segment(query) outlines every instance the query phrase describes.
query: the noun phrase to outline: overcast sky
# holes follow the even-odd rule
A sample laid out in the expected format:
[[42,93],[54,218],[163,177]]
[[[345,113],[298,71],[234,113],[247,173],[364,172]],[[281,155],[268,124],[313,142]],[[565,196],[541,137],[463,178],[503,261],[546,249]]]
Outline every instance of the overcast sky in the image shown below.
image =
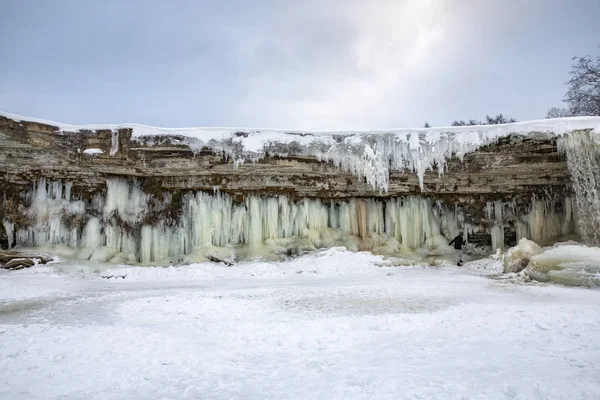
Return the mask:
[[484,118],[486,114],[503,113],[519,120],[544,118],[547,108],[560,104],[573,55],[600,54],[600,0],[284,0],[280,1],[122,0],[0,0],[0,110],[74,124],[135,122],[166,127],[201,126],[239,126],[311,129],[359,129],[422,126],[425,119],[433,125],[447,125],[454,119]]

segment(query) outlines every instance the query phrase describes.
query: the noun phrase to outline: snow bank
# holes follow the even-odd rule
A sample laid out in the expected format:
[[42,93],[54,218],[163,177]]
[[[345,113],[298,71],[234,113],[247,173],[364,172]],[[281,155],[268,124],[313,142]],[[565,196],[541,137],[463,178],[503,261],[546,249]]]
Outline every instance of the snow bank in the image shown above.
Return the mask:
[[398,270],[423,269],[439,270],[445,273],[464,275],[496,275],[502,272],[502,265],[500,261],[486,258],[468,262],[461,267],[455,267],[454,260],[450,262],[441,258],[436,259],[435,267],[430,266],[431,261],[423,258],[415,252],[414,254],[407,253],[402,257],[387,257],[365,252],[353,252],[340,247],[317,251],[283,261],[268,262],[264,261],[243,262],[230,265],[217,262],[205,262],[186,265],[163,267],[120,266],[114,267],[107,266],[98,271],[102,276],[115,282],[178,281],[237,279],[273,279],[277,280],[298,277],[321,279],[335,277],[349,277],[386,276],[395,274]]
[[343,248],[332,248],[288,260],[284,262],[264,262],[260,261],[239,263],[229,267],[223,263],[200,263],[183,266],[159,267],[118,267],[109,269],[104,272],[104,276],[124,277],[128,281],[141,281],[174,280],[180,281],[191,280],[233,279],[240,278],[284,278],[297,275],[321,277],[380,274],[385,276],[386,270],[379,267],[392,265],[389,261],[385,261],[383,257],[364,252],[350,252]]
[[502,258],[503,272],[507,273],[522,272],[512,277],[518,281],[524,278],[542,282],[558,283],[571,286],[579,286],[596,287],[600,286],[600,248],[585,246],[573,241],[555,243],[554,247],[547,247],[541,248],[537,243],[523,238],[519,241],[518,245],[508,250]]
[[[42,177],[28,194],[31,204],[24,212],[30,221],[29,226],[16,229],[16,246],[50,246],[48,250],[63,257],[114,263],[139,262],[146,265],[166,265],[183,262],[194,263],[218,259],[231,261],[250,260],[259,257],[263,260],[280,260],[321,248],[344,247],[353,251],[370,251],[375,253],[414,258],[420,263],[427,257],[437,257],[453,253],[446,238],[458,232],[462,215],[460,210],[432,204],[427,198],[413,196],[405,198],[380,201],[376,199],[351,199],[339,202],[315,199],[292,200],[283,196],[275,197],[247,196],[244,203],[239,204],[226,194],[189,193],[184,195],[181,202],[181,213],[176,225],[156,216],[158,205],[150,206],[150,195],[142,191],[139,182],[132,183],[120,178],[108,178],[106,195],[96,195],[89,206],[71,196],[71,182],[49,182]],[[172,197],[167,195],[161,200],[160,209],[166,210],[172,207]],[[9,233],[14,227],[11,221],[4,221],[5,228]],[[143,224],[153,209],[152,224]]]
[[600,248],[596,247],[589,247],[581,245],[564,245],[549,249],[540,254],[533,256],[528,266],[525,270],[525,274],[531,278],[538,281],[559,283],[568,285],[579,286],[589,286],[600,287]]
[[113,130],[113,145],[109,154],[114,155],[118,150],[117,129],[132,129],[132,137],[144,142],[145,138],[164,137],[183,137],[182,143],[189,145],[194,150],[200,150],[205,147],[231,155],[237,164],[247,160],[256,161],[268,154],[285,156],[291,154],[313,156],[321,160],[333,162],[337,166],[362,178],[374,187],[384,191],[388,189],[389,171],[408,169],[418,174],[422,188],[425,171],[430,170],[436,165],[440,174],[444,171],[447,160],[454,154],[460,158],[478,148],[495,142],[500,138],[513,134],[524,135],[538,134],[563,135],[584,129],[600,135],[600,117],[580,117],[522,122],[502,125],[447,127],[420,129],[395,129],[371,131],[308,131],[289,129],[213,128],[202,127],[194,128],[160,128],[137,124],[71,125],[5,113],[0,114],[17,121],[29,121],[56,126],[62,132],[91,131],[103,129]]

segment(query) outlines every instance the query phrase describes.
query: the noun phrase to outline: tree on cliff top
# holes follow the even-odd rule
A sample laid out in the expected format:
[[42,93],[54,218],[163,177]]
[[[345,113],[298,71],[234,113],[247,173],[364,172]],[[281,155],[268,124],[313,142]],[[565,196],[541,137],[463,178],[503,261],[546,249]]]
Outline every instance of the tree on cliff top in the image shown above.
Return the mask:
[[510,117],[506,117],[501,113],[494,116],[496,117],[491,117],[487,114],[486,117],[485,122],[476,120],[471,118],[467,123],[463,120],[456,120],[452,122],[451,126],[465,126],[482,125],[486,125],[503,124],[517,122],[516,118]]
[[568,89],[564,100],[569,106],[570,111],[574,115],[585,115],[600,116],[600,55],[594,60],[589,56],[583,57],[575,57],[571,73],[571,77],[567,83]]
[[506,117],[501,113],[493,117],[489,117],[491,116],[486,115],[486,124],[490,125],[499,124],[513,123],[518,121],[515,118],[511,117]]
[[570,74],[570,78],[566,83],[568,89],[563,99],[567,106],[566,108],[562,108],[554,107],[548,110],[547,118],[553,118],[569,116],[600,116],[600,56],[597,56],[595,60],[590,56],[580,57],[575,56]]
[[568,108],[556,107],[551,107],[547,112],[546,118],[550,119],[553,118],[560,118],[569,117],[573,116],[571,112]]

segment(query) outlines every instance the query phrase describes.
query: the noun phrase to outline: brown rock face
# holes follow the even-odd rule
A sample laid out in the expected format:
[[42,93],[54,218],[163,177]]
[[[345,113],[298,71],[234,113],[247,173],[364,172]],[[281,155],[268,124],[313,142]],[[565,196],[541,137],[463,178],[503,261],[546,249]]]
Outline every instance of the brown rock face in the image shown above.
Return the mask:
[[0,251],[0,268],[10,270],[17,270],[31,267],[37,264],[45,264],[52,260],[48,256],[42,255],[30,255],[13,252]]
[[[534,139],[517,136],[511,136],[465,156],[463,161],[453,157],[442,175],[433,170],[425,174],[423,192],[416,174],[409,171],[391,171],[389,191],[385,193],[375,190],[364,181],[325,162],[309,157],[267,157],[257,163],[246,163],[236,167],[230,158],[207,149],[195,154],[188,146],[175,144],[176,138],[156,139],[154,143],[142,143],[132,140],[129,128],[118,131],[118,151],[111,157],[110,152],[114,137],[111,131],[60,133],[57,127],[29,122],[19,122],[0,116],[0,187],[5,199],[24,202],[23,194],[40,178],[73,182],[73,195],[89,199],[94,193],[105,192],[107,178],[115,176],[139,180],[147,193],[201,191],[212,192],[217,188],[239,202],[249,195],[273,196],[284,195],[292,199],[313,198],[328,200],[341,200],[353,198],[378,198],[383,199],[413,195],[424,196],[449,208],[459,207],[471,225],[487,227],[492,223],[485,214],[486,203],[498,200],[513,202],[517,214],[527,214],[533,198],[555,200],[557,209],[562,209],[565,197],[570,195],[570,177],[566,162],[557,152],[556,143],[554,139]],[[508,245],[516,242],[515,227],[508,219],[504,239]],[[84,149],[102,149],[102,155],[84,155]],[[489,242],[489,235],[483,233],[479,240],[483,243]],[[0,209],[0,221],[7,211]]]

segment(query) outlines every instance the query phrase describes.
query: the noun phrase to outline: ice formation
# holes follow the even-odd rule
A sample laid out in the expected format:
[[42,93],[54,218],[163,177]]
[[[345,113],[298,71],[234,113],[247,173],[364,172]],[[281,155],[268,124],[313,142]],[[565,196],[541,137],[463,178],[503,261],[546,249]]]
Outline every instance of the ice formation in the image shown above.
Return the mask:
[[503,212],[505,206],[501,200],[498,200],[494,202],[486,202],[486,215],[488,219],[493,221],[493,225],[490,229],[491,240],[492,244],[492,250],[495,251],[498,249],[504,249],[504,237]]
[[283,196],[265,198],[250,196],[241,204],[236,204],[226,194],[188,193],[182,197],[179,220],[173,221],[151,214],[158,209],[163,211],[171,206],[172,199],[167,194],[153,210],[150,195],[143,192],[138,184],[122,179],[108,179],[106,196],[98,195],[85,206],[84,201],[71,198],[69,183],[39,181],[29,195],[27,213],[33,225],[18,229],[15,234],[17,244],[21,246],[60,245],[77,250],[78,257],[107,261],[116,257],[115,261],[125,262],[162,263],[181,260],[184,256],[197,254],[201,258],[211,252],[237,257],[236,248],[251,255],[259,255],[265,251],[285,255],[294,254],[305,250],[340,244],[355,250],[387,246],[395,251],[410,250],[426,244],[432,251],[440,245],[438,237],[443,233],[450,236],[459,230],[455,211],[433,206],[426,198],[410,197],[383,202],[372,199],[355,199],[345,202],[328,202],[306,199],[294,203]]
[[579,218],[578,220],[580,232],[586,243],[600,245],[600,136],[589,132],[580,131],[560,138],[557,143],[559,150],[566,154],[568,166],[572,177]]
[[562,245],[558,245],[532,257],[525,271],[526,275],[533,279],[544,282],[553,282],[576,286],[589,286],[600,287],[600,248],[596,247],[590,247],[573,244],[568,244]]
[[[144,192],[138,183],[116,178],[108,180],[106,195],[97,195],[91,202],[71,197],[71,183],[40,180],[25,200],[30,226],[17,226],[9,219],[2,221],[10,245],[28,246],[53,245],[65,246],[80,258],[120,262],[165,263],[209,256],[222,259],[269,254],[285,255],[338,244],[354,250],[364,249],[389,254],[416,252],[421,255],[430,256],[448,251],[446,241],[463,229],[467,237],[482,230],[490,235],[493,250],[504,249],[506,229],[515,227],[517,239],[528,238],[545,245],[568,233],[580,233],[588,243],[599,243],[600,237],[600,117],[584,117],[537,121],[501,125],[353,132],[312,132],[289,130],[222,128],[162,129],[135,124],[76,126],[3,114],[11,119],[37,122],[57,126],[60,132],[91,131],[109,128],[112,132],[109,156],[118,155],[120,129],[131,129],[132,139],[151,144],[158,135],[165,140],[186,144],[195,152],[207,148],[232,156],[236,164],[258,160],[267,155],[298,155],[315,157],[359,176],[383,192],[388,190],[390,170],[411,170],[418,175],[422,191],[425,171],[432,170],[443,173],[450,158],[455,156],[461,159],[468,153],[511,134],[547,137],[557,136],[559,149],[566,156],[573,179],[575,196],[574,205],[569,197],[558,203],[548,198],[533,198],[528,211],[518,210],[514,201],[498,200],[485,204],[487,226],[476,226],[466,218],[458,207],[447,207],[420,196],[385,199],[352,199],[345,201],[326,201],[307,199],[295,202],[285,197],[265,197],[247,196],[242,204],[236,203],[226,194],[186,193],[175,199],[171,193],[158,198]],[[85,154],[100,154],[94,149],[86,149]]]
[[[92,199],[85,201],[71,197],[71,183],[41,179],[28,194],[26,213],[32,225],[14,230],[17,246],[59,245],[70,251],[68,255],[90,260],[152,264],[210,259],[234,259],[258,257],[282,257],[328,246],[343,246],[352,250],[365,250],[392,255],[430,257],[453,252],[446,243],[462,229],[468,236],[477,228],[468,223],[459,207],[448,208],[420,196],[386,199],[351,199],[347,201],[324,201],[317,199],[305,199],[295,202],[283,196],[275,197],[248,196],[243,203],[235,203],[230,196],[220,193],[190,192],[182,195],[176,203],[172,194],[165,193],[158,198],[143,191],[139,183],[119,178],[109,178],[105,195],[98,194]],[[573,225],[566,222],[573,217],[555,211],[550,201],[532,201],[531,212],[522,217],[522,237],[546,240],[570,231]],[[491,230],[494,244],[503,246],[503,218],[517,212],[508,203],[496,202],[487,207],[495,222]],[[551,223],[557,227],[544,230],[540,225]]]
[[527,267],[532,256],[542,253],[542,248],[534,241],[523,238],[519,240],[517,245],[507,250],[502,259],[504,269],[502,270],[506,273],[519,272]]
[[514,201],[507,201],[497,200],[493,202],[487,202],[485,208],[485,214],[490,225],[488,230],[491,237],[492,251],[505,250],[505,228],[509,226],[506,221],[513,221],[515,228],[517,241],[523,238],[529,239],[542,244],[551,244],[556,238],[579,232],[578,227],[574,219],[574,212],[571,197],[565,197],[562,206],[562,210],[556,210],[557,203],[549,198],[540,199],[533,197],[528,210],[524,213],[519,211]]
[[83,154],[90,156],[94,156],[103,154],[104,153],[101,149],[95,148],[88,148],[90,149],[85,149],[83,152]]
[[13,244],[14,230],[14,223],[4,218],[3,222],[3,226],[5,230],[7,236],[8,244],[8,249],[12,249],[11,248]]
[[556,203],[552,201],[533,198],[530,208],[528,213],[521,217],[517,224],[517,239],[527,238],[544,245],[549,244],[551,240],[575,232],[579,232],[578,226],[574,220],[574,212],[571,198],[567,197],[564,200],[564,209],[561,213],[555,210]]

